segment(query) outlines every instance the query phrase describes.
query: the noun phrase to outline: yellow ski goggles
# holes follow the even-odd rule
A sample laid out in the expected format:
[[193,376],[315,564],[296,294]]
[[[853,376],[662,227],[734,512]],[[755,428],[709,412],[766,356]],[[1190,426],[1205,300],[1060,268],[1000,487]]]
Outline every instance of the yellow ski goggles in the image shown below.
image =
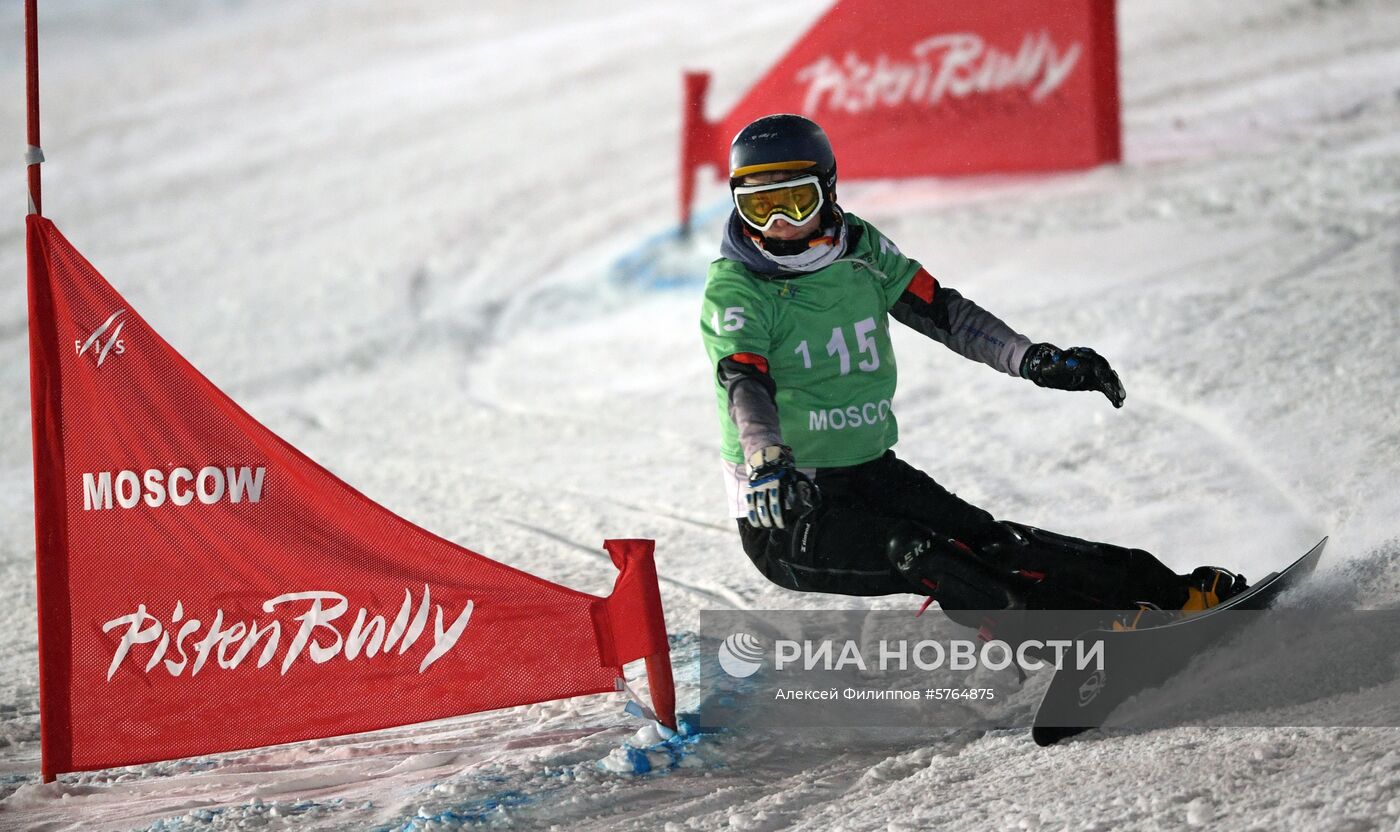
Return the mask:
[[760,231],[767,231],[779,217],[796,226],[804,226],[820,213],[824,201],[820,181],[817,176],[805,176],[795,179],[767,184],[733,187],[733,197],[738,213],[747,224]]

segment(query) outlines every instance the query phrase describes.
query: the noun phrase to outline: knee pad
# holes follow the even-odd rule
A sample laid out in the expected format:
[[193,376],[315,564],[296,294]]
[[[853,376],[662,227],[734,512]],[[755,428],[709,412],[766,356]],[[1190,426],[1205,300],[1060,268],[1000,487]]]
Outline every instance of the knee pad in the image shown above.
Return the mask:
[[895,569],[922,594],[930,595],[946,610],[1002,610],[1024,607],[1024,601],[1007,576],[1002,576],[988,566],[965,544],[948,536],[938,534],[914,522],[904,522],[891,531],[887,546],[887,555]]

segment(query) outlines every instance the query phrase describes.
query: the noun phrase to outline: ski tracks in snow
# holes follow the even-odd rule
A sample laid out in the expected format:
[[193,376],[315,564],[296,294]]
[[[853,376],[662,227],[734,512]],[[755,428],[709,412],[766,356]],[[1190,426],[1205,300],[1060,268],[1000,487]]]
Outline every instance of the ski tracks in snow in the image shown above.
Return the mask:
[[[707,607],[717,609],[746,609],[750,602],[738,593],[725,587],[708,588],[682,580],[665,573],[658,574],[660,584],[673,587],[704,602]],[[571,551],[585,553],[590,559],[610,564],[609,556],[599,548],[578,542],[544,527],[509,518],[501,518],[501,522],[562,544]]]
[[1232,428],[1228,417],[1201,404],[1188,401],[1172,394],[1167,382],[1143,372],[1134,374],[1133,404],[1145,403],[1178,420],[1183,420],[1194,426],[1205,441],[1220,451],[1221,455],[1234,461],[1235,467],[1243,473],[1246,479],[1261,485],[1274,494],[1280,507],[1289,514],[1306,538],[1319,539],[1326,533],[1319,521],[1310,501],[1280,474],[1271,468],[1264,456]]

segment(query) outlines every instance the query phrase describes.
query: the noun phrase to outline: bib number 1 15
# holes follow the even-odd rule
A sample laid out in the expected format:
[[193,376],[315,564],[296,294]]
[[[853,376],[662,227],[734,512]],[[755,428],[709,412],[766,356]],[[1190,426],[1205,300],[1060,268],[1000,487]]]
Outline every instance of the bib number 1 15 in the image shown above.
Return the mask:
[[[861,360],[855,365],[861,372],[874,372],[879,368],[880,362],[877,344],[872,335],[877,325],[872,316],[856,323],[852,326]],[[838,358],[840,367],[840,375],[844,376],[850,374],[852,357],[843,327],[833,327],[831,337],[826,346],[828,356]],[[813,365],[809,347],[807,340],[802,340],[794,350],[803,360],[805,369],[811,369]]]

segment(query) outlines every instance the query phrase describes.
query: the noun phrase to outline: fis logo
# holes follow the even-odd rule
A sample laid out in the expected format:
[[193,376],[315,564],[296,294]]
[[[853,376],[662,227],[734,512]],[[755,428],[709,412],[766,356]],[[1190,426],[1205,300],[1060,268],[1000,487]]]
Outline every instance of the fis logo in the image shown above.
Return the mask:
[[756,637],[746,632],[738,632],[725,639],[718,648],[718,660],[721,667],[729,676],[736,678],[745,678],[754,674],[761,668],[763,655],[762,642]]
[[78,357],[90,351],[96,358],[97,366],[100,367],[110,353],[123,354],[125,349],[124,341],[119,337],[126,321],[120,319],[126,310],[118,310],[96,329],[84,340],[75,340],[75,347]]

